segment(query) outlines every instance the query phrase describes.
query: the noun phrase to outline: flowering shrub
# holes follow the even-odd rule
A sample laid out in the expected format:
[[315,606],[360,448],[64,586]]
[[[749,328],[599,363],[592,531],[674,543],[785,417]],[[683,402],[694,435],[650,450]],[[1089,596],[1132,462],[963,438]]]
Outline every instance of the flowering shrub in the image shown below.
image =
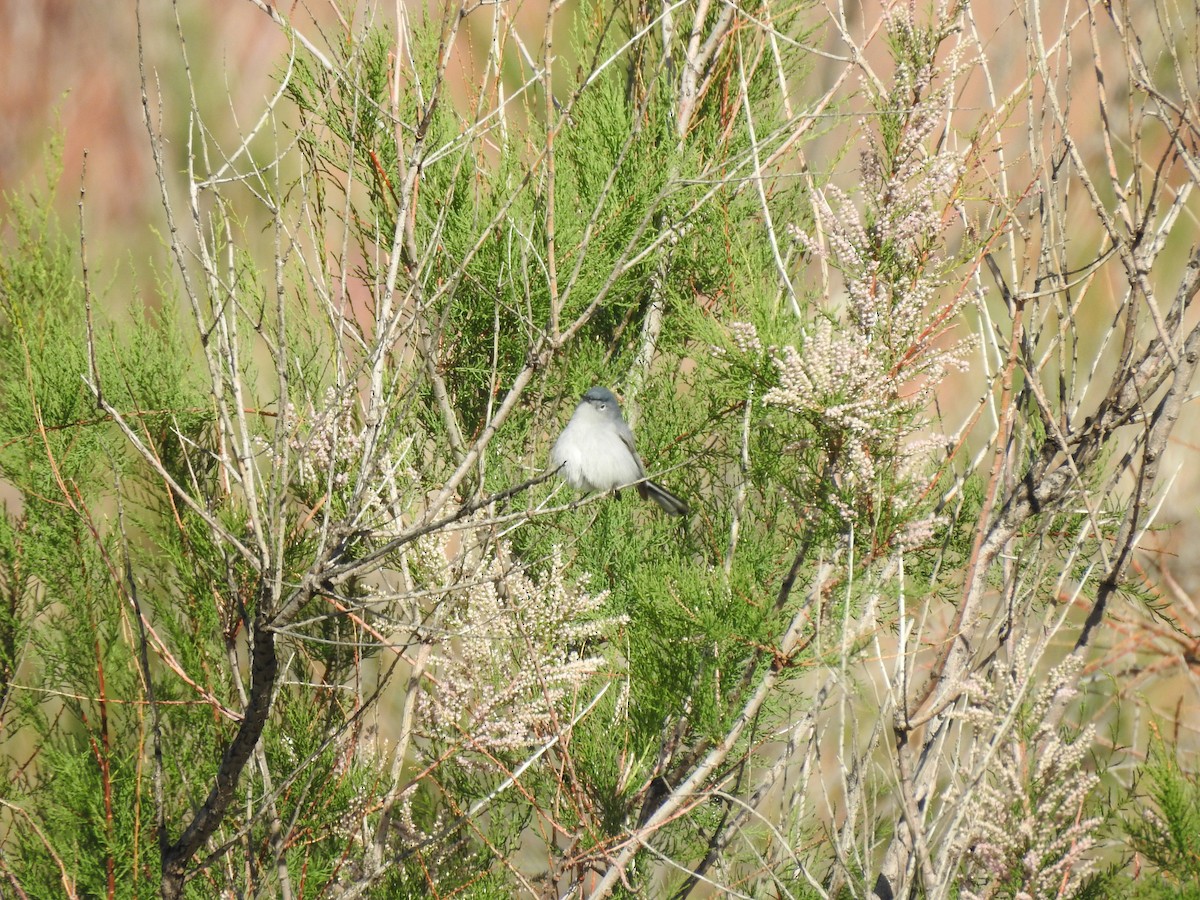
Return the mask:
[[1020,642],[1008,667],[998,666],[997,682],[974,692],[973,701],[963,716],[982,735],[993,735],[993,742],[973,744],[964,770],[974,774],[980,764],[983,771],[966,786],[961,816],[964,826],[955,839],[955,850],[965,854],[962,897],[977,900],[998,895],[1028,898],[1074,895],[1096,866],[1097,831],[1104,819],[1087,813],[1088,802],[1101,779],[1087,768],[1097,734],[1090,725],[1069,740],[1048,724],[1051,706],[1069,701],[1074,694],[1079,663],[1071,657],[1051,670],[1044,682],[1036,685],[1027,641]]
[[572,713],[586,701],[596,679],[614,676],[609,662],[596,651],[600,641],[625,621],[623,617],[603,616],[607,592],[587,593],[585,576],[571,576],[557,547],[541,577],[512,564],[511,548],[503,545],[495,552],[484,550],[469,579],[454,581],[456,568],[446,556],[446,538],[438,536],[422,542],[421,556],[440,576],[448,595],[430,668],[430,676],[418,703],[420,730],[441,753],[448,745],[463,749],[458,761],[474,763],[491,756],[535,748],[568,727]]

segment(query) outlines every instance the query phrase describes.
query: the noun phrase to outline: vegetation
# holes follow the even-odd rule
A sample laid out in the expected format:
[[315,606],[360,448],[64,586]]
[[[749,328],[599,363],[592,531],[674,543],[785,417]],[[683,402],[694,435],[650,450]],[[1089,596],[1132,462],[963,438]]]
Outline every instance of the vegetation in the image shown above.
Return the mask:
[[[1187,715],[1143,698],[1192,676],[1200,617],[1168,564],[1143,550],[1162,495],[1163,461],[1200,364],[1200,250],[1193,244],[1200,61],[1173,7],[1114,2],[1043,20],[1040,3],[988,25],[967,2],[900,6],[856,24],[817,5],[603,2],[549,6],[538,36],[504,4],[463,4],[389,20],[366,4],[319,28],[256,1],[293,42],[260,119],[232,145],[217,140],[180,55],[191,108],[162,107],[143,59],[146,126],[162,198],[160,290],[127,309],[89,284],[86,242],[64,234],[43,202],[9,198],[0,279],[0,478],[12,499],[0,521],[0,882],[16,896],[545,897],[585,896],[992,897],[1200,896],[1193,734],[1149,741],[1145,721],[1176,727]],[[582,391],[597,383],[618,389],[649,471],[692,505],[681,522],[636,495],[575,496],[547,466],[550,447]],[[159,127],[187,119],[187,141],[166,142]]]

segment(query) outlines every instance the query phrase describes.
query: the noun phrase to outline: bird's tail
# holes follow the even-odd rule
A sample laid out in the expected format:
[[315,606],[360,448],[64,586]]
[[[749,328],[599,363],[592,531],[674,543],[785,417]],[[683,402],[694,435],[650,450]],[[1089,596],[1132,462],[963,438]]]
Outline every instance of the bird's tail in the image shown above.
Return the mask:
[[646,480],[638,483],[637,488],[642,499],[652,499],[670,516],[683,516],[689,512],[689,506],[685,501],[654,482]]

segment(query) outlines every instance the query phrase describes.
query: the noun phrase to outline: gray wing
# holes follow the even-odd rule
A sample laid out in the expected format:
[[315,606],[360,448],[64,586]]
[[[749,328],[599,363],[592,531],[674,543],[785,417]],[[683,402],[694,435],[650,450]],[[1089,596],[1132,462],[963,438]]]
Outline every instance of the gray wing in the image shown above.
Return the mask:
[[627,423],[622,420],[619,425],[618,432],[622,441],[635,461],[640,475],[645,477],[645,470],[642,462],[635,448],[633,433]]
[[[657,483],[645,480],[637,485],[638,493],[643,500],[648,499],[654,500],[668,515],[677,516],[686,515],[689,511],[689,507],[686,502]],[[633,434],[627,423],[622,420],[619,429],[621,439],[636,462],[639,473],[644,479],[646,474],[643,464],[635,448]]]

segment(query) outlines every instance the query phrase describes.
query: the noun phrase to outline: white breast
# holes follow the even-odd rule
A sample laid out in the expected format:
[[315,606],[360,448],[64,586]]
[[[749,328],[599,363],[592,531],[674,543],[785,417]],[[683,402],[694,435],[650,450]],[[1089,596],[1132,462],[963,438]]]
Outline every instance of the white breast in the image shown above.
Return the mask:
[[621,438],[610,425],[583,421],[576,415],[559,437],[552,451],[551,458],[554,468],[562,466],[561,474],[570,485],[578,490],[605,491],[637,481],[642,475],[639,463]]

